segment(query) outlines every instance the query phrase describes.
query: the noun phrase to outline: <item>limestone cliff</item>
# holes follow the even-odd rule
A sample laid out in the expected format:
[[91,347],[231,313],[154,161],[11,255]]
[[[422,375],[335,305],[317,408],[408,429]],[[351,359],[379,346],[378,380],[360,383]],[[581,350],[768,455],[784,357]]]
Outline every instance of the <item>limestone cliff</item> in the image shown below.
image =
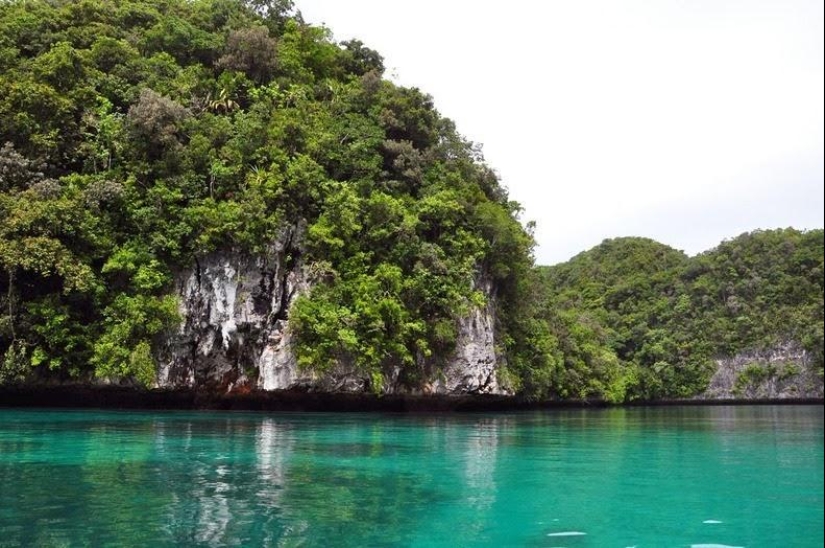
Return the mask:
[[790,342],[771,349],[741,353],[735,356],[716,360],[717,369],[704,393],[698,398],[715,400],[736,399],[782,399],[823,398],[823,378],[815,371],[812,356],[798,345]]
[[[470,314],[459,322],[459,332],[456,353],[434,380],[431,386],[433,393],[504,393],[498,382],[496,372],[497,362],[494,333],[495,313],[489,299],[486,307],[473,309]],[[489,283],[483,283],[480,289],[487,295],[491,295],[493,290]]]
[[[294,227],[284,230],[264,254],[215,253],[199,258],[192,267],[177,273],[176,284],[182,321],[178,329],[166,337],[159,357],[161,364],[157,383],[159,387],[202,387],[223,390],[254,388],[266,390],[290,389],[335,392],[361,392],[369,389],[368,379],[343,363],[324,375],[299,369],[291,347],[292,341],[289,319],[290,306],[298,296],[310,290],[312,282],[307,269],[301,262],[301,230]],[[493,307],[489,304],[483,308],[477,308],[459,322],[459,335],[455,352],[442,368],[433,369],[433,377],[417,387],[402,386],[398,381],[399,371],[389,373],[384,389],[385,393],[436,393],[440,394],[505,393],[497,381]],[[489,296],[493,292],[489,284],[483,284],[482,288]]]

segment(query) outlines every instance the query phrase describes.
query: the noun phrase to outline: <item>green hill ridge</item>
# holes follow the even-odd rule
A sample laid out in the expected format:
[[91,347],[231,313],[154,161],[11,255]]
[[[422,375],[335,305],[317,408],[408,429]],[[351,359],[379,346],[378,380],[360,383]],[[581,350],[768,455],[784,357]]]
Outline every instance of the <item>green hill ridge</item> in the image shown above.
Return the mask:
[[315,284],[289,310],[299,365],[324,372],[344,356],[380,390],[387,368],[401,367],[413,387],[423,362],[439,364],[456,346],[458,320],[488,302],[495,308],[500,381],[513,393],[536,399],[600,399],[615,401],[696,396],[706,388],[717,357],[793,343],[808,351],[822,378],[823,231],[760,231],[740,236],[694,258],[648,239],[611,239],[559,266],[533,267],[533,236],[518,220],[519,211],[474,143],[465,140],[425,93],[384,80],[382,56],[357,40],[334,42],[328,29],[306,24],[288,0],[13,0],[0,3],[0,383],[109,379],[151,386],[156,379],[158,342],[181,322],[173,276],[206,254],[225,252],[268,254],[273,237],[285,226],[299,227],[304,240],[287,259],[307,265]]
[[558,381],[559,386],[569,385],[570,396],[606,398],[611,400],[676,398],[693,396],[703,391],[716,368],[715,359],[789,346],[804,349],[821,382],[823,361],[823,230],[781,229],[749,232],[727,241],[713,249],[693,257],[646,238],[620,238],[608,240],[562,264],[550,267],[537,267],[541,283],[540,310],[557,342],[564,364],[558,375],[572,377],[577,381]]

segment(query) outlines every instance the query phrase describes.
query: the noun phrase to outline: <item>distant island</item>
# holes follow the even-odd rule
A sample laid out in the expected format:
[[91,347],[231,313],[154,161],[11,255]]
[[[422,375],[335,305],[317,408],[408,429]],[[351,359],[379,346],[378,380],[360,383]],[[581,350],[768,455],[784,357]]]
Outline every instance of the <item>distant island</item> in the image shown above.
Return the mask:
[[756,230],[694,257],[649,239],[617,237],[556,266],[534,266],[532,232],[518,221],[519,210],[475,146],[437,112],[429,95],[385,80],[382,55],[356,40],[335,43],[327,29],[306,24],[288,0],[104,0],[13,0],[0,4],[0,394],[40,387],[112,387],[245,396],[258,393],[367,394],[377,397],[486,395],[535,402],[624,402],[698,399],[822,399],[823,390],[823,230]]

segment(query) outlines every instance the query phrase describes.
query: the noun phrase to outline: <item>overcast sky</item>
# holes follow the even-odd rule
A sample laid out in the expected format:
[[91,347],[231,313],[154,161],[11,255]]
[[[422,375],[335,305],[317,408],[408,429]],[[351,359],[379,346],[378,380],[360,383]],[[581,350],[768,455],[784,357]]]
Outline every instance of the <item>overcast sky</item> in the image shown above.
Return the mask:
[[415,86],[432,95],[441,114],[454,120],[464,137],[483,144],[486,161],[499,173],[512,198],[524,205],[523,221],[536,220],[537,262],[544,265],[563,261],[611,236],[647,236],[695,255],[747,230],[778,227],[823,228],[825,176],[823,0],[515,0],[493,2],[484,0],[295,0],[306,21],[329,26],[337,40],[356,38],[383,54],[388,75],[402,85]]

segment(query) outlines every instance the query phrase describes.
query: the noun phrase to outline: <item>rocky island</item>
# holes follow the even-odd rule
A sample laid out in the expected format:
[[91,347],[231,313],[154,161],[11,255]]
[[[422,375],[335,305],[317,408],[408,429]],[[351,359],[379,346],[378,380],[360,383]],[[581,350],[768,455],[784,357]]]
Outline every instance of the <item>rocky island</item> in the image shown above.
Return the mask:
[[466,141],[423,91],[386,80],[381,55],[357,40],[335,42],[327,29],[306,24],[290,2],[148,0],[40,1],[2,3],[0,13],[0,405],[68,401],[98,401],[88,393],[109,393],[134,403],[195,402],[193,394],[209,394],[207,401],[261,397],[272,405],[330,394],[366,395],[372,399],[489,396],[488,402],[629,402],[757,399],[815,400],[823,398],[823,232],[786,229],[746,233],[694,258],[645,238],[616,238],[555,267],[534,266],[532,234],[476,143]]

